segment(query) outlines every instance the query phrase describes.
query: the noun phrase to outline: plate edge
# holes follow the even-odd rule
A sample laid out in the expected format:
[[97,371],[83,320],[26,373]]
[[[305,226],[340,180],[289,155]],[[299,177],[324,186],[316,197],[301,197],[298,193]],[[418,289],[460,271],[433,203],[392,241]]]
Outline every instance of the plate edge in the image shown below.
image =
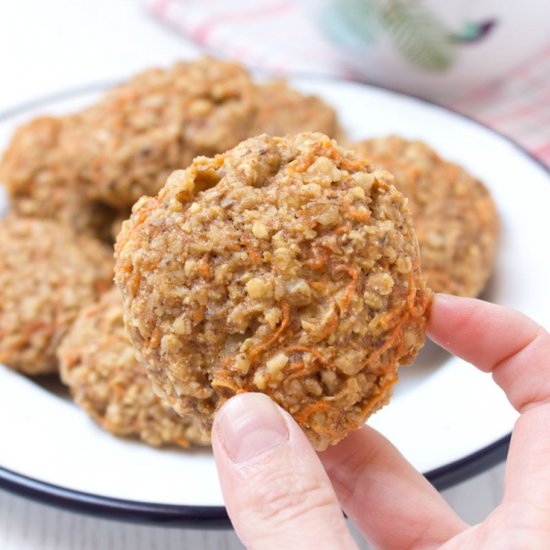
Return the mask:
[[[182,528],[211,529],[231,529],[231,524],[224,506],[166,505],[95,495],[47,483],[18,473],[0,466],[0,488],[23,497],[75,513],[80,513],[105,519],[133,523]],[[484,448],[454,462],[423,474],[435,488],[441,491],[481,473],[505,460],[508,452],[511,436],[510,434]]]

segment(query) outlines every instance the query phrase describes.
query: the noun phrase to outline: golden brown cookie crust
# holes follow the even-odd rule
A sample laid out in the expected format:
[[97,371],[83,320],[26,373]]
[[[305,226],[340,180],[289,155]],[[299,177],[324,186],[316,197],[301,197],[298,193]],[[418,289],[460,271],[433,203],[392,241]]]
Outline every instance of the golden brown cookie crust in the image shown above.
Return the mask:
[[39,374],[57,371],[56,349],[78,314],[80,309],[93,302],[106,290],[112,286],[112,252],[105,246],[92,238],[74,235],[70,230],[54,222],[13,216],[0,220],[0,362],[27,374]]
[[68,148],[65,155],[71,162],[73,172],[87,184],[87,189],[93,197],[119,208],[131,207],[142,195],[155,194],[172,170],[187,167],[194,157],[200,154],[214,154],[232,147],[248,135],[255,106],[254,86],[246,70],[235,63],[205,58],[190,62],[180,62],[167,69],[156,68],[145,71],[107,93],[98,103],[81,112],[79,124],[74,127],[71,142],[75,148]]
[[109,206],[89,198],[84,187],[70,170],[66,155],[66,136],[70,128],[75,122],[75,117],[39,117],[17,129],[8,148],[0,161],[0,182],[5,184],[10,197],[10,204],[12,211],[21,216],[51,219],[69,227],[78,233],[103,238],[107,235],[106,230],[116,214]]
[[289,87],[285,81],[281,80],[258,85],[256,91],[257,106],[252,129],[249,135],[253,136],[265,133],[274,136],[281,136],[303,132],[321,132],[330,137],[337,137],[341,132],[338,123],[337,115],[335,110],[318,97],[309,95],[305,95]]
[[282,135],[302,131],[321,131],[333,137],[339,132],[335,111],[318,97],[304,95],[291,89],[282,81],[256,85],[246,70],[238,64],[206,58],[178,63],[167,69],[156,68],[147,70],[108,92],[96,103],[77,113],[63,117],[39,117],[16,131],[0,165],[0,181],[6,182],[14,211],[22,215],[53,219],[69,225],[77,231],[109,240],[113,220],[128,211],[141,195],[155,195],[173,170],[186,168],[197,155],[213,155],[227,150],[246,138],[263,132]]
[[367,416],[387,401],[397,377],[397,366],[411,361],[422,345],[430,296],[419,268],[418,248],[405,198],[392,185],[392,176],[342,149],[323,134],[303,134],[281,138],[264,136],[248,139],[224,155],[196,159],[187,170],[173,173],[157,197],[140,200],[117,240],[116,280],[124,295],[125,317],[131,338],[161,396],[181,414],[194,414],[208,430],[215,412],[229,396],[244,391],[263,391],[294,416],[317,449],[325,449],[362,424]]
[[408,197],[420,247],[422,270],[430,287],[435,291],[465,296],[477,296],[482,292],[494,266],[498,241],[499,221],[496,207],[487,188],[458,165],[444,160],[430,147],[419,141],[409,141],[397,136],[370,139],[349,145],[358,154],[389,170],[394,174],[396,187]]
[[63,341],[58,351],[61,379],[69,388],[76,403],[107,431],[120,436],[136,436],[152,446],[173,445],[188,447],[192,444],[209,444],[209,438],[198,430],[193,420],[182,418],[156,396],[144,369],[135,358],[135,353],[124,326],[122,314],[122,300],[118,289],[111,289],[97,302],[84,309]]

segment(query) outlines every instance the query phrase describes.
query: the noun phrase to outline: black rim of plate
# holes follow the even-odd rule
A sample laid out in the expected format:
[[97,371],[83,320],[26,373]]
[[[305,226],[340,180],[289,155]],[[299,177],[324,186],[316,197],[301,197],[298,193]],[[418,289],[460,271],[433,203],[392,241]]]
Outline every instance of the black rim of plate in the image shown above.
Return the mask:
[[[219,506],[168,505],[127,500],[92,494],[62,487],[23,475],[0,466],[0,488],[30,499],[71,511],[114,520],[179,527],[208,528],[230,528],[231,525],[225,507]],[[509,449],[511,433],[504,437],[467,456],[426,473],[425,477],[439,490],[443,490],[479,474],[505,460]],[[359,82],[309,74],[295,74],[288,77],[321,80],[347,82],[360,86],[382,90],[388,93],[417,101],[468,120],[511,143],[519,152],[550,174],[550,169],[515,141],[503,134],[460,112],[423,98],[380,86]],[[0,112],[0,122],[47,104],[77,96],[100,91],[118,83],[110,80],[109,82],[97,83],[58,92],[27,101]]]

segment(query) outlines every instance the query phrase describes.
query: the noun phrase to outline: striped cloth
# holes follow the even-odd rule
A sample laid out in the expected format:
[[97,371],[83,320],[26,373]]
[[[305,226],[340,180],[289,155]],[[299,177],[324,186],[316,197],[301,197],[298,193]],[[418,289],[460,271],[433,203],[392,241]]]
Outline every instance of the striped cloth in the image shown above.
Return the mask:
[[[158,18],[195,42],[209,54],[235,59],[250,67],[263,68],[278,74],[309,73],[360,80],[359,75],[341,65],[339,54],[293,0],[143,0]],[[543,162],[550,166],[550,46],[528,62],[512,71],[499,81],[472,91],[460,100],[447,106],[462,112],[507,135],[522,145]]]

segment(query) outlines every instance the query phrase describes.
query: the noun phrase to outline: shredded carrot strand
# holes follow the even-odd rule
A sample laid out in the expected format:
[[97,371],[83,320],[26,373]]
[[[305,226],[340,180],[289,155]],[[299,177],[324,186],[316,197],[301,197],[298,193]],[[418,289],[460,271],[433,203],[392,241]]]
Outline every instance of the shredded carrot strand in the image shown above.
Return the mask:
[[304,365],[305,364],[301,361],[299,361],[297,362],[291,363],[289,367],[289,370],[298,370],[303,369]]
[[317,291],[322,291],[325,287],[326,285],[327,284],[319,281],[314,281],[309,283],[309,286],[313,288],[313,289]]
[[199,262],[198,265],[198,269],[199,273],[202,277],[206,279],[210,279],[212,276],[212,272],[209,261],[207,256],[203,256]]
[[235,393],[241,393],[244,391],[240,387],[231,381],[221,376],[220,377],[221,372],[217,372],[211,383],[211,385],[215,387],[224,387],[231,390]]
[[304,378],[313,374],[318,370],[313,367],[308,368],[310,369],[305,369],[299,372],[296,372],[292,374],[285,378],[284,382],[285,384],[291,382],[292,380]]
[[200,306],[197,310],[193,311],[191,315],[191,319],[196,323],[199,323],[204,320],[205,316],[206,308],[205,306]]
[[370,163],[365,160],[352,160],[345,158],[333,144],[332,142],[327,140],[328,141],[316,145],[303,157],[294,165],[294,170],[299,173],[305,172],[319,156],[324,156],[334,161],[338,168],[353,171],[363,170],[368,167]]
[[246,249],[248,254],[250,258],[254,263],[258,263],[261,259],[261,254],[260,254],[253,248],[249,245],[247,245]]
[[315,247],[314,250],[315,255],[307,262],[310,268],[314,270],[320,270],[324,268],[327,262],[329,256],[325,248],[321,246],[322,247]]
[[223,387],[231,390],[232,392],[237,393],[238,389],[236,386],[229,381],[222,379],[217,379],[217,378],[212,380],[211,385],[213,387]]
[[285,353],[290,354],[294,352],[302,352],[309,353],[315,357],[322,364],[326,363],[326,361],[322,354],[317,350],[308,346],[304,345],[293,345],[284,349]]
[[341,204],[342,208],[351,218],[354,222],[364,223],[370,220],[371,216],[371,210],[365,210],[363,211],[352,207],[348,200],[343,200]]
[[152,349],[156,349],[159,347],[161,338],[160,331],[157,326],[155,327],[152,333],[150,340],[149,345]]
[[344,298],[342,305],[342,312],[346,313],[349,307],[352,298],[354,294],[356,289],[356,285],[359,273],[356,267],[350,267],[346,266],[345,268],[346,272],[350,275],[351,281],[348,286]]
[[255,346],[249,350],[249,359],[252,364],[258,355],[268,349],[278,340],[289,324],[290,316],[290,307],[287,302],[283,301],[281,304],[282,314],[283,316],[282,321],[277,330],[265,341]]
[[183,448],[189,448],[190,446],[189,441],[183,437],[179,437],[181,438],[176,438],[174,441],[175,444]]
[[363,211],[356,209],[352,209],[350,208],[349,212],[350,216],[354,221],[358,222],[363,223],[367,222],[370,218],[371,216],[371,212],[369,211]]
[[129,279],[129,283],[128,285],[132,296],[135,296],[137,294],[137,290],[139,289],[141,281],[141,276],[140,272],[136,271],[134,271],[131,275]]
[[318,369],[313,365],[306,369],[303,362],[295,362],[290,365],[289,370],[294,372],[285,377],[284,383],[286,384],[293,380],[303,378],[310,375],[315,373]]
[[337,149],[332,148],[327,156],[332,160],[336,161],[338,168],[340,168],[351,171],[362,171],[369,166],[369,162],[364,160],[360,160],[356,161],[347,159],[340,154]]
[[409,274],[409,290],[407,298],[408,311],[412,318],[419,318],[424,314],[430,302],[430,296],[428,293],[424,293],[420,304],[418,308],[414,308],[417,292],[417,288],[415,283],[414,274],[419,267],[420,260],[417,256]]
[[308,418],[314,413],[321,410],[327,410],[332,407],[325,401],[318,401],[307,406],[294,416],[298,421],[302,423],[306,423]]
[[403,335],[403,329],[402,325],[408,318],[409,314],[407,312],[400,321],[394,327],[390,336],[386,341],[385,344],[371,354],[367,359],[365,363],[365,368],[371,365],[375,362],[388,350],[394,345],[398,342],[400,342]]
[[222,361],[222,365],[224,368],[224,369],[226,368],[235,361],[235,356],[230,356],[228,357],[227,357]]
[[339,235],[342,234],[344,234],[350,231],[351,228],[349,224],[345,224],[338,227],[334,232]]
[[397,381],[397,376],[392,376],[386,383],[379,387],[379,390],[377,394],[368,400],[366,404],[362,407],[361,411],[361,415],[364,416],[375,408],[377,404],[387,397],[387,390],[393,386]]

